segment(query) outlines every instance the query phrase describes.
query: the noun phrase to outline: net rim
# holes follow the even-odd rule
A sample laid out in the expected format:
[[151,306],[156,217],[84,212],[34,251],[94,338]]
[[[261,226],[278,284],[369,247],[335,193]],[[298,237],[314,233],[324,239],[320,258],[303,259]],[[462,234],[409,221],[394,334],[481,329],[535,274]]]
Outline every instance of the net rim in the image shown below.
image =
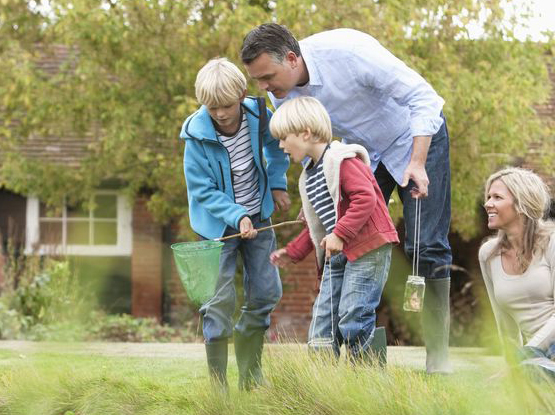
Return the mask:
[[195,252],[200,251],[204,251],[221,248],[224,244],[224,242],[218,241],[213,241],[207,240],[205,241],[185,242],[181,242],[175,243],[170,246],[173,251],[178,253]]

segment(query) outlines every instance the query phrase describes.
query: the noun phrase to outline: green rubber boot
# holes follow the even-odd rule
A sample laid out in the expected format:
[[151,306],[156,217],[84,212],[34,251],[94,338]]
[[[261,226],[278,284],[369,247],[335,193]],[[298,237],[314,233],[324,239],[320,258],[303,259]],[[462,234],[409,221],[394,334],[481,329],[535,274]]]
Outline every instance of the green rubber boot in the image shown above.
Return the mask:
[[205,343],[205,347],[209,372],[212,384],[226,393],[228,389],[227,374],[228,350],[228,342],[226,338],[209,343]]
[[428,373],[436,373],[445,374],[452,373],[452,368],[449,362],[449,344],[450,310],[449,296],[450,284],[450,278],[444,278],[440,279],[426,279],[426,284],[422,317],[423,336],[426,347],[426,369]]
[[352,352],[348,353],[348,357],[351,363],[356,365],[362,363],[374,364],[378,363],[380,367],[385,367],[387,362],[387,352],[386,333],[384,327],[376,327],[374,331],[374,336],[369,346],[363,351]]
[[377,358],[378,362],[381,367],[385,367],[387,363],[387,345],[386,332],[384,327],[376,327],[374,333],[374,337],[372,342],[370,345],[370,349],[374,357]]
[[261,364],[265,330],[261,330],[249,336],[245,336],[235,331],[234,338],[235,352],[239,375],[239,389],[248,391],[262,384],[263,378]]

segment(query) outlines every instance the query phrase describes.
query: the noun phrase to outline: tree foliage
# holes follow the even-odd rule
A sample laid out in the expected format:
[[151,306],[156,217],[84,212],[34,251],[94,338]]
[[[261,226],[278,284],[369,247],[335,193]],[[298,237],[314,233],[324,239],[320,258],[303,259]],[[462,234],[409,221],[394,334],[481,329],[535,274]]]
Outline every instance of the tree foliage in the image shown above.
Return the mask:
[[[532,107],[546,99],[549,89],[545,60],[548,45],[517,41],[513,36],[514,22],[505,18],[501,0],[453,0],[449,1],[431,0],[278,0],[274,2],[261,0],[96,0],[44,1],[0,0],[0,77],[1,149],[0,185],[22,194],[35,194],[53,206],[67,199],[74,202],[87,200],[89,194],[107,180],[117,178],[131,197],[147,190],[150,195],[149,208],[162,223],[173,217],[186,218],[187,207],[182,167],[183,143],[178,140],[181,123],[197,106],[194,96],[194,79],[199,68],[211,57],[226,56],[239,65],[239,51],[244,35],[255,25],[272,20],[285,24],[300,38],[330,28],[351,27],[370,33],[406,63],[424,76],[446,100],[445,110],[451,137],[453,229],[468,237],[477,232],[477,201],[481,196],[483,179],[500,165],[510,163],[515,155],[523,156],[529,142],[544,142],[546,157],[554,154],[553,132],[541,124]],[[93,136],[89,156],[75,170],[21,157],[19,147],[24,141],[36,136],[66,137]],[[43,57],[53,53],[61,44],[67,48],[62,67],[49,74],[35,64]],[[481,40],[472,40],[468,28],[471,23],[482,28]],[[296,188],[296,174],[290,174],[290,187]],[[250,94],[261,94],[252,84]]]

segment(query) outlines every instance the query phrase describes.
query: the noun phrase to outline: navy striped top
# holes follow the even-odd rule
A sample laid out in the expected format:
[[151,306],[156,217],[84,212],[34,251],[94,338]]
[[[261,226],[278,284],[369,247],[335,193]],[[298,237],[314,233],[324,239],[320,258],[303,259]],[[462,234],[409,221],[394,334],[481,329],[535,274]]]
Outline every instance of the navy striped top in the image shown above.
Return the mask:
[[323,160],[325,152],[330,148],[328,146],[315,166],[312,161],[306,170],[306,190],[308,198],[325,229],[327,234],[331,233],[335,227],[336,221],[335,207],[328,189],[323,169]]

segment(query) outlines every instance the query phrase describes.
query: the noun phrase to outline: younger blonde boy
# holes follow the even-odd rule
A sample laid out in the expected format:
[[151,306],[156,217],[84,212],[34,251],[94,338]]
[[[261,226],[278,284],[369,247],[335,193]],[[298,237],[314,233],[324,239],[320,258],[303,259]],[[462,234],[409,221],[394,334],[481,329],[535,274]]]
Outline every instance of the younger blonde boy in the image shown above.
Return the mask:
[[300,97],[285,101],[276,111],[270,123],[271,134],[279,138],[279,146],[297,163],[309,157],[299,179],[299,189],[302,201],[302,209],[308,225],[292,242],[272,253],[271,262],[282,267],[302,260],[315,248],[322,277],[320,290],[313,307],[313,316],[309,331],[309,348],[314,351],[333,351],[338,357],[342,343],[346,346],[349,356],[355,361],[365,360],[371,356],[371,345],[375,334],[376,312],[389,271],[392,244],[400,242],[377,183],[370,169],[367,151],[361,146],[353,144],[349,145],[332,140],[331,121],[324,107],[317,99],[310,97]]

